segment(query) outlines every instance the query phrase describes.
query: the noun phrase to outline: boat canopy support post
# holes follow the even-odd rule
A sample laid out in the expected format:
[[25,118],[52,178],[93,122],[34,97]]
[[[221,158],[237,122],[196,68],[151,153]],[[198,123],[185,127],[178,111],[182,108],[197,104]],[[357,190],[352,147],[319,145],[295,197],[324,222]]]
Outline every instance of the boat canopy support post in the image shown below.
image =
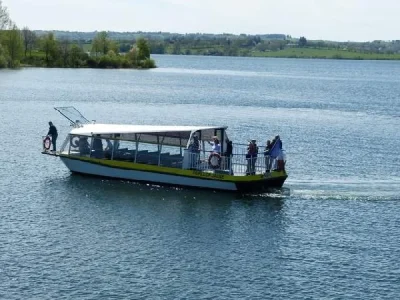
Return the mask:
[[140,134],[136,134],[135,132],[135,139],[136,143],[135,144],[136,146],[135,155],[134,161],[136,164],[137,160],[138,150],[139,146]]
[[160,141],[160,136],[157,136],[158,150],[159,154],[158,159],[158,166],[162,165],[161,164],[161,153],[163,144],[165,137],[165,135],[164,135],[161,140],[161,144]]
[[[111,160],[113,160],[114,156],[116,142],[117,141],[113,140],[113,145],[111,153]],[[115,134],[112,134],[112,138],[115,139]]]
[[70,137],[69,136],[68,134],[64,141],[62,145],[61,144],[60,153],[63,152],[68,142]]

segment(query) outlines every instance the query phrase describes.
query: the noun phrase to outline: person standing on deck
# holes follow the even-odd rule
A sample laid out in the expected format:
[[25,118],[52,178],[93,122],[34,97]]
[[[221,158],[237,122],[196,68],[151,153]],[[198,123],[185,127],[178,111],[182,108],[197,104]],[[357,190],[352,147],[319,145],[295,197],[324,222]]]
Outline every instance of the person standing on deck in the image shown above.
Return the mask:
[[53,150],[55,153],[56,149],[56,142],[58,135],[57,129],[51,121],[49,123],[49,130],[47,134],[49,136],[51,136],[51,139],[53,147]]
[[233,146],[232,141],[227,138],[226,139],[226,150],[224,154],[224,155],[226,159],[226,166],[229,170],[231,175],[233,173],[232,170],[231,162],[233,151]]
[[254,175],[256,174],[256,170],[255,166],[257,158],[258,152],[258,147],[256,143],[256,140],[251,140],[248,145],[246,157],[247,161],[247,164],[246,175]]
[[217,136],[213,136],[213,140],[212,142],[208,141],[208,142],[212,147],[212,152],[215,153],[220,154],[221,152],[221,148],[218,137]]
[[270,172],[271,167],[270,162],[271,158],[270,156],[270,152],[272,148],[272,145],[270,140],[267,140],[266,146],[265,147],[264,154],[265,164],[266,172]]
[[276,169],[277,167],[277,159],[282,156],[283,156],[282,147],[282,142],[279,135],[276,135],[271,144],[271,149],[269,152],[270,158],[269,165],[269,169]]

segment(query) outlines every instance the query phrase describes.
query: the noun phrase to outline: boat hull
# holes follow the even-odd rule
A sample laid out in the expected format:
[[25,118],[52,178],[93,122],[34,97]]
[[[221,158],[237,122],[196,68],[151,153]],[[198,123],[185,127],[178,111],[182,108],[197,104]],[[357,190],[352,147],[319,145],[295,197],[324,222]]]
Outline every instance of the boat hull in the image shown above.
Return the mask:
[[234,176],[226,174],[217,174],[197,171],[195,170],[185,170],[173,168],[168,168],[149,165],[118,161],[89,158],[77,158],[64,155],[60,155],[60,158],[70,171],[78,173],[109,178],[151,183],[187,187],[248,193],[260,193],[272,188],[281,188],[287,176],[284,171],[252,176]]

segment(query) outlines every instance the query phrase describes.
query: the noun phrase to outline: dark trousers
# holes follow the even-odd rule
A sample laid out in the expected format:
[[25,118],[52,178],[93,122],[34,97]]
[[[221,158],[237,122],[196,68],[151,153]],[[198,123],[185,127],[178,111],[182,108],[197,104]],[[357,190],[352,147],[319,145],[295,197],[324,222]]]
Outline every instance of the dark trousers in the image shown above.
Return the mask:
[[249,156],[251,157],[247,158],[247,165],[246,174],[249,175],[255,175],[256,171],[255,165],[256,163],[257,157],[255,156]]
[[57,136],[52,136],[52,139],[53,151],[56,151],[56,144]]

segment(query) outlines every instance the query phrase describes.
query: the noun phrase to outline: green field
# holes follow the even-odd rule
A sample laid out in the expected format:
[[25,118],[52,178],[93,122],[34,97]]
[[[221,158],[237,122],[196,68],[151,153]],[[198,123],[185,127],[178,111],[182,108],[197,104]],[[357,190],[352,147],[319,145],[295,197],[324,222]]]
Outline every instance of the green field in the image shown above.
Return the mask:
[[254,51],[256,52],[251,52],[251,56],[262,57],[275,57],[298,58],[308,58],[331,59],[342,59],[365,60],[400,60],[400,54],[387,54],[371,53],[353,52],[344,50],[330,49],[324,49],[302,48],[288,48],[278,51],[262,52]]

